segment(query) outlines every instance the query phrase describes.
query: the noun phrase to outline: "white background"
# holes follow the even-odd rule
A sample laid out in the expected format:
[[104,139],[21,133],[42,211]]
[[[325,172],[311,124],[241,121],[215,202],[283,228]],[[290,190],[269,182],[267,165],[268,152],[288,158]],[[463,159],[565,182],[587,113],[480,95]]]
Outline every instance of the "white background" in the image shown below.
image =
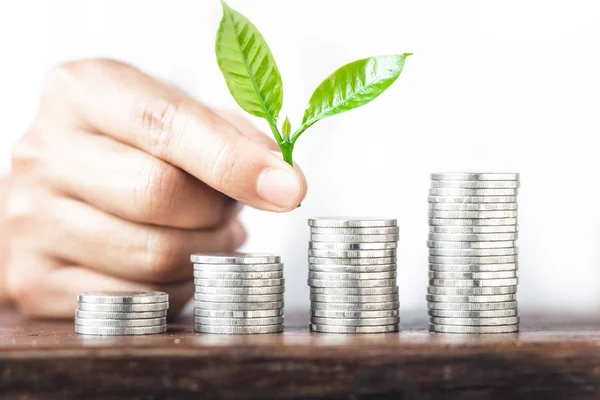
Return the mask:
[[[287,306],[308,307],[306,279],[307,217],[323,215],[382,215],[398,217],[401,228],[399,267],[402,309],[425,309],[428,173],[436,171],[520,171],[520,277],[519,298],[521,308],[590,311],[600,308],[598,244],[600,240],[598,135],[600,131],[600,8],[595,1],[470,1],[230,0],[230,5],[248,16],[262,30],[277,60],[284,79],[286,109],[296,127],[310,93],[323,78],[344,63],[370,55],[412,51],[401,78],[383,96],[362,109],[318,123],[299,140],[295,156],[308,178],[309,192],[302,208],[284,216],[247,209],[242,216],[251,235],[245,249],[280,253],[286,262]],[[46,68],[65,60],[87,57],[113,57],[132,63],[148,72],[170,80],[210,105],[235,107],[217,67],[214,55],[214,34],[221,14],[218,0],[147,1],[15,1],[0,4],[0,171],[8,171],[10,146],[27,127],[35,111],[39,87]]]

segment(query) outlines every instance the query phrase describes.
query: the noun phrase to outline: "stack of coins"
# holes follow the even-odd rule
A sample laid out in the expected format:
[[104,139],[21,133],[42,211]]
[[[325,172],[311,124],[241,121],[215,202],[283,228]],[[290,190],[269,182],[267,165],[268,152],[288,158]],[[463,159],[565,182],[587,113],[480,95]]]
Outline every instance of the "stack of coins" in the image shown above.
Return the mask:
[[517,213],[517,195],[520,184],[518,173],[436,173],[431,176],[432,181],[429,196],[429,284],[427,296],[431,331],[445,333],[508,333],[518,331],[519,320],[516,300],[517,286],[518,250],[515,243],[518,236]]
[[202,333],[225,334],[261,334],[282,332],[284,327],[284,290],[283,265],[279,256],[264,254],[220,253],[218,254],[193,254],[190,259],[194,264],[195,298],[195,330]]
[[394,332],[399,330],[399,298],[396,280],[397,273],[396,254],[399,236],[399,230],[396,219],[378,218],[349,219],[345,218],[317,218],[307,221],[310,227],[309,258],[310,313],[311,331],[325,333],[377,333]]
[[86,292],[78,295],[78,308],[75,315],[75,332],[79,334],[94,335],[140,335],[164,333],[167,329],[168,294],[161,292]]

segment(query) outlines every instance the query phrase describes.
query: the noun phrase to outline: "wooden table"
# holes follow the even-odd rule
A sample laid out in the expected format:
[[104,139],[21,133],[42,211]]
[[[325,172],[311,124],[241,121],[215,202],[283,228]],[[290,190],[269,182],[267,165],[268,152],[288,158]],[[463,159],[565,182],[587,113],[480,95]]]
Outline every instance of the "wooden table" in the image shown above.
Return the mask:
[[600,318],[575,320],[522,316],[522,333],[505,335],[471,336],[430,334],[426,330],[425,316],[415,319],[403,315],[402,333],[373,335],[333,335],[309,333],[304,312],[290,317],[284,334],[246,336],[204,335],[192,333],[190,320],[170,324],[169,333],[164,335],[129,337],[85,337],[74,334],[72,322],[38,321],[26,319],[9,310],[0,310],[0,399],[272,399],[533,399],[600,399]]

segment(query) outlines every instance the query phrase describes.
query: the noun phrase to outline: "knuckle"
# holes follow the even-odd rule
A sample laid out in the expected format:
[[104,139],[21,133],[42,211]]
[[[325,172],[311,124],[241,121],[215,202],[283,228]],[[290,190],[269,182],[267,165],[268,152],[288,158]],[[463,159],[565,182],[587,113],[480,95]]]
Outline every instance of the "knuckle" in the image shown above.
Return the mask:
[[137,191],[137,201],[139,216],[148,222],[159,222],[166,216],[172,213],[174,209],[174,200],[182,185],[182,171],[172,166],[154,160],[144,169],[143,178],[139,180],[140,187]]
[[12,262],[8,264],[6,277],[7,281],[7,291],[9,296],[17,306],[22,313],[29,315],[35,315],[37,308],[37,301],[40,296],[39,291],[40,284],[38,279],[34,276],[29,276],[25,272],[25,266]]
[[13,241],[25,236],[35,230],[39,225],[39,217],[34,195],[25,190],[16,190],[12,189],[8,192],[4,216],[7,229],[10,234],[9,239]]
[[50,87],[55,87],[56,84],[60,85],[71,82],[81,80],[92,74],[99,73],[105,74],[122,72],[124,70],[135,70],[135,68],[116,60],[104,58],[90,58],[86,59],[68,61],[57,64],[49,69],[46,75],[45,83]]
[[182,98],[176,99],[160,98],[156,98],[144,103],[138,115],[138,124],[142,133],[150,147],[149,150],[152,154],[160,157],[164,157],[168,150],[177,133],[176,128],[180,124],[179,121],[185,121],[185,106],[186,100]]
[[211,172],[211,180],[215,183],[216,188],[220,190],[231,186],[235,186],[236,182],[236,176],[237,165],[240,159],[239,154],[238,144],[234,142],[235,143],[226,143],[220,148],[214,159]]
[[18,172],[22,170],[28,170],[33,167],[40,164],[43,158],[44,145],[43,144],[43,135],[35,123],[13,146],[11,150],[11,164],[13,171]]

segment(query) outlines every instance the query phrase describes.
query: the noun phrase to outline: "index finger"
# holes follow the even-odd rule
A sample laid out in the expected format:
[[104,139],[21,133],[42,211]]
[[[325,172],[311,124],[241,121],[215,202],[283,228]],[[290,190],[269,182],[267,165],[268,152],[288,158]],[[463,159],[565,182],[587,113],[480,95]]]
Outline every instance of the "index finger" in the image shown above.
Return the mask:
[[104,134],[145,151],[182,169],[216,189],[233,198],[255,207],[273,211],[288,211],[294,209],[302,200],[306,192],[306,183],[302,175],[266,148],[239,133],[236,128],[210,109],[187,97],[175,88],[168,86],[130,66],[109,60],[89,60],[69,63],[58,68],[51,79],[50,90],[59,90],[63,96],[67,94],[69,105],[83,123]]

